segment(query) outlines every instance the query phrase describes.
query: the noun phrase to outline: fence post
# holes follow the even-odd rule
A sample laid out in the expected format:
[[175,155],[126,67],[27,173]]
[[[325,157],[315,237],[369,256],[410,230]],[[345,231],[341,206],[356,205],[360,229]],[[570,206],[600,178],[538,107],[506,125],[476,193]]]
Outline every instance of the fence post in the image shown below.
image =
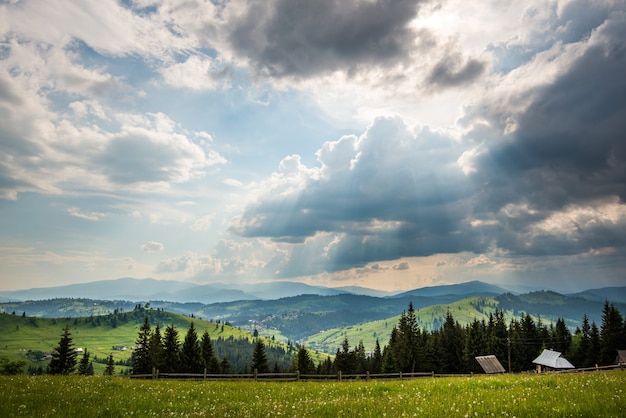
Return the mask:
[[207,372],[207,368],[204,368],[203,380],[206,380]]
[[434,379],[435,376],[435,372],[433,371],[431,371],[431,375]]
[[255,381],[257,381],[258,371],[256,367],[253,372],[254,380]]
[[152,367],[152,379],[155,379],[156,377],[156,368],[154,367]]
[[399,379],[402,380],[403,379],[403,375],[401,370],[399,373]]
[[300,372],[298,369],[296,372],[296,381],[300,381]]
[[341,382],[342,380],[342,372],[340,369],[338,372],[338,381]]
[[366,380],[369,381],[370,379],[370,372],[368,371],[366,371]]

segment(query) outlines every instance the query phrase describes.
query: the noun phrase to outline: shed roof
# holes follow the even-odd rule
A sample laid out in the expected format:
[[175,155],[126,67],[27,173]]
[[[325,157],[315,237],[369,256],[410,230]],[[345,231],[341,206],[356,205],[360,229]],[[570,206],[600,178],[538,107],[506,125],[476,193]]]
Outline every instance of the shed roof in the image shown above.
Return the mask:
[[616,363],[620,364],[621,363],[626,363],[626,350],[617,350],[617,352]]
[[505,373],[505,370],[495,355],[488,355],[484,356],[480,356],[474,357],[480,366],[486,374]]
[[538,364],[556,369],[571,369],[575,368],[569,361],[562,357],[562,353],[552,350],[544,349],[542,353],[535,359],[533,361],[534,364]]

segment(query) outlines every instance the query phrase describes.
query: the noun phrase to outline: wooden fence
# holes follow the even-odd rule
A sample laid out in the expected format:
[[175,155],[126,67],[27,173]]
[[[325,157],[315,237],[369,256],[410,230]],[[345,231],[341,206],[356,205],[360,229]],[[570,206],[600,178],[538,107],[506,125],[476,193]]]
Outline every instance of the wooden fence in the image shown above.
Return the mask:
[[[475,373],[444,374],[432,372],[406,373],[395,373],[373,374],[368,372],[364,374],[342,374],[342,371],[335,374],[322,375],[312,374],[300,374],[299,372],[287,373],[259,373],[255,370],[253,373],[231,374],[210,374],[206,372],[197,374],[191,373],[161,373],[156,369],[150,374],[140,374],[125,376],[134,379],[163,379],[196,380],[259,381],[281,381],[285,382],[304,381],[328,381],[385,380],[398,380],[422,378],[455,377],[474,377]],[[607,370],[625,369],[626,365],[622,363],[618,365],[604,366],[598,366],[587,368],[572,369],[549,372],[546,373],[580,373],[593,372]]]

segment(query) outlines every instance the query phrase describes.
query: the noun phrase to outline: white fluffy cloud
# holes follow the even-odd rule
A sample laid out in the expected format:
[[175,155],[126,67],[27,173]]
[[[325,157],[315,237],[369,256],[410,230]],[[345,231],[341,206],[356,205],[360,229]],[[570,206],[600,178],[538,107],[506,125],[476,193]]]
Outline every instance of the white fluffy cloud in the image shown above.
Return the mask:
[[162,252],[163,251],[165,247],[162,243],[154,241],[149,241],[147,242],[141,246],[142,251],[146,252],[147,253]]

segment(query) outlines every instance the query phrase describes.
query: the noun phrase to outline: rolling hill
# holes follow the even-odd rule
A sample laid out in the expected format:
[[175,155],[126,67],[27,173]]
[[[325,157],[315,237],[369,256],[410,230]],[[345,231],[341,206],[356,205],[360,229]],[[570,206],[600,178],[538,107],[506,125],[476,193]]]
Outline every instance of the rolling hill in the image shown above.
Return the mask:
[[[116,362],[128,363],[141,325],[147,315],[153,328],[159,323],[162,329],[172,324],[178,331],[181,343],[192,321],[199,337],[206,331],[209,333],[216,353],[220,359],[228,353],[230,363],[240,372],[249,366],[253,349],[253,338],[252,334],[229,325],[216,323],[156,309],[139,308],[129,311],[119,311],[112,314],[70,318],[41,318],[9,314],[0,314],[0,356],[10,360],[17,359],[27,360],[29,366],[45,368],[46,362],[41,358],[57,346],[64,327],[69,326],[75,347],[89,350],[94,364],[95,372],[101,374],[105,364],[98,363],[97,359],[105,360],[112,353]],[[274,339],[266,339],[267,350],[278,348],[277,352],[283,353],[287,357],[280,359],[283,367],[289,367],[293,362],[296,349]],[[116,368],[118,373],[128,368],[119,364]],[[317,360],[324,357],[312,351],[312,356]],[[231,352],[237,352],[233,358]],[[230,349],[235,344],[237,348]]]
[[[488,312],[486,307],[471,300],[493,300],[499,308],[515,317],[528,313],[547,322],[563,317],[572,331],[579,326],[583,315],[587,314],[590,320],[600,324],[602,305],[607,295],[615,295],[617,300],[608,299],[622,312],[626,313],[626,304],[619,301],[626,288],[597,289],[570,295],[541,291],[522,294],[496,293],[504,290],[482,282],[469,282],[461,284],[417,289],[397,295],[382,297],[348,293],[346,289],[329,291],[330,295],[303,294],[275,299],[259,298],[274,291],[273,286],[265,285],[255,288],[260,292],[252,299],[211,303],[163,300],[150,300],[151,308],[189,316],[230,323],[250,333],[256,329],[263,335],[272,336],[281,341],[310,341],[322,332],[338,333],[363,328],[363,333],[349,337],[356,343],[361,339],[375,341],[374,334],[378,337],[386,331],[379,324],[370,327],[363,324],[377,321],[396,322],[396,317],[412,303],[416,310],[424,310],[422,327],[429,329],[439,326],[447,309],[451,309],[454,317],[463,323],[463,318],[482,318]],[[39,317],[71,318],[110,314],[116,310],[129,312],[137,304],[131,301],[72,298],[63,298],[4,303],[0,303],[0,312],[23,314]],[[136,291],[157,281],[127,279],[131,281],[113,281],[115,285],[131,284]],[[286,294],[303,291],[315,291],[324,292],[324,288],[290,285],[285,288]],[[188,292],[199,288],[192,286],[180,287],[175,283],[166,283],[172,292]],[[328,348],[331,340],[324,336],[329,342],[326,348],[333,354],[336,348]],[[389,337],[385,334],[380,343]],[[153,294],[157,294],[158,289],[152,289]]]

